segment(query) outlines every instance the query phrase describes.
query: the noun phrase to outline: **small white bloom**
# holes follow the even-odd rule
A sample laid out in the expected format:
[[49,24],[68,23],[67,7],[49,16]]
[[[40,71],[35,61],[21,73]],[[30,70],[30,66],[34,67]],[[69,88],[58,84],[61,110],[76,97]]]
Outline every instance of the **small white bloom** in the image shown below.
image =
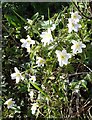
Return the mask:
[[75,20],[75,22],[79,22],[79,21],[82,17],[79,15],[78,14],[77,10],[76,12],[72,13],[74,12],[71,12],[71,18]]
[[27,18],[27,21],[31,26],[33,22],[32,20]]
[[30,91],[29,95],[31,99],[32,101],[34,97],[34,93],[33,90],[31,91]]
[[56,24],[52,24],[52,26],[50,28],[51,31],[55,30],[56,26]]
[[80,41],[76,42],[78,41],[72,40],[73,45],[71,47],[72,51],[73,49],[73,54],[80,53],[82,53],[82,48],[85,48],[87,46]]
[[45,62],[45,60],[43,58],[39,57],[37,57],[36,65],[37,64],[39,66],[44,66]]
[[31,78],[29,80],[33,82],[37,81],[36,80],[36,76],[31,76]]
[[56,54],[58,58],[59,64],[62,68],[63,65],[67,65],[68,63],[68,59],[71,58],[71,54],[67,53],[65,49],[63,49],[62,52],[60,50],[56,50]]
[[41,86],[43,90],[45,90],[45,86],[42,84]]
[[75,22],[75,20],[71,18],[69,18],[68,21],[69,21],[68,28],[69,29],[68,32],[70,33],[74,30],[76,32],[78,32],[78,29],[81,28],[81,25]]
[[22,44],[21,46],[27,49],[27,52],[30,52],[30,45],[36,44],[35,43],[35,41],[31,39],[29,35],[27,35],[27,39],[21,39],[19,40],[23,43]]
[[36,111],[38,106],[38,103],[33,103],[31,108],[32,112],[32,114],[35,114]]
[[24,26],[24,28],[26,31],[31,28],[28,26]]
[[52,41],[53,43],[53,38],[51,32],[51,30],[49,28],[48,31],[44,32],[41,32],[43,33],[39,36],[42,38],[41,42],[45,44],[44,45],[45,47],[47,43],[49,45]]
[[79,89],[80,85],[76,85],[74,89],[74,92],[78,93],[79,91]]
[[41,100],[42,96],[41,93],[38,93],[38,95],[37,100]]
[[16,79],[16,83],[17,83],[22,79],[23,81],[24,78],[21,74],[19,70],[15,67],[14,66],[15,73],[12,73],[11,76],[12,79]]
[[12,100],[12,98],[8,99],[4,104],[5,106],[6,104],[8,109],[13,107],[13,106],[15,102],[15,101]]

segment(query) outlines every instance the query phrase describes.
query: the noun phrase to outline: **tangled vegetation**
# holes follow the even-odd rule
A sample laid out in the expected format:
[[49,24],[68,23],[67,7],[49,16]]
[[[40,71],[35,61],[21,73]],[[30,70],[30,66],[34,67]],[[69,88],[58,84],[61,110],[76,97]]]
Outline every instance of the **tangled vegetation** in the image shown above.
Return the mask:
[[47,118],[69,120],[73,119],[84,120],[91,120],[92,116],[92,16],[92,3],[78,3],[72,2],[70,3],[2,3],[2,33],[3,37],[2,42],[2,61],[3,66],[2,81],[2,120],[12,119],[29,120]]

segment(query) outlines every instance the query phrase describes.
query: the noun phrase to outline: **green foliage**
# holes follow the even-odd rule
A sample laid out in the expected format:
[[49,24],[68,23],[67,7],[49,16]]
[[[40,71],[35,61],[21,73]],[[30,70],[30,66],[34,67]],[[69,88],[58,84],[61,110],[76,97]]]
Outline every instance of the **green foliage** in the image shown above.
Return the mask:
[[[3,118],[1,119],[6,119],[11,118],[15,119],[19,118],[24,119],[35,117],[52,118],[59,118],[68,119],[72,118],[77,119],[82,119],[91,118],[91,114],[92,100],[91,101],[92,95],[92,47],[92,26],[90,27],[87,25],[91,25],[92,21],[91,19],[88,19],[82,16],[82,18],[80,21],[81,27],[78,32],[73,31],[69,34],[67,24],[70,17],[70,13],[72,10],[76,11],[76,7],[71,2],[69,6],[65,3],[46,3],[45,5],[42,3],[31,3],[28,5],[29,3],[24,4],[20,3],[3,3],[3,42],[2,40],[3,48],[3,76],[2,87],[4,87],[3,92],[2,98],[3,102]],[[61,51],[64,49],[72,56],[69,60],[68,64],[60,65],[58,58],[56,55],[56,49]],[[82,53],[77,53],[73,55],[73,52],[71,48],[72,44],[72,40],[80,41],[86,45],[86,48],[82,48]],[[52,29],[51,34],[54,40],[49,44],[43,45],[41,36],[42,32],[46,32],[48,28]],[[29,35],[31,39],[35,41],[36,44],[30,45],[30,52],[28,52],[26,47],[24,48],[21,43],[20,39],[25,39],[27,42],[27,35]],[[9,109],[4,104],[9,98],[13,98],[15,102],[15,106]],[[16,72],[16,69],[14,72],[14,67],[18,67],[18,78],[22,76],[21,80],[17,83],[17,79],[12,80],[12,74]],[[30,6],[34,9],[33,14],[31,13],[26,15],[26,9]],[[34,103],[37,103],[35,114],[33,114],[32,108]],[[41,57],[42,59],[39,67],[37,64],[37,57]],[[80,3],[79,5],[82,12],[85,6]],[[56,11],[52,11],[53,5]],[[62,55],[60,58],[63,61]],[[61,9],[61,4],[63,5]],[[10,11],[5,11],[8,9]],[[86,15],[90,14],[88,12]],[[47,39],[49,39],[49,34]],[[58,7],[58,10],[55,8]]]

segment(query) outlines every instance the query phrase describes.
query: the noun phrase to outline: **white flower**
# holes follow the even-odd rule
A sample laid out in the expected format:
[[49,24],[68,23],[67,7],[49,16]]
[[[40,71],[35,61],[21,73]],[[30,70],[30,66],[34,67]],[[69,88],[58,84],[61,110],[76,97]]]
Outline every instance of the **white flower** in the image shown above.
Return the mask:
[[74,12],[71,12],[71,18],[75,20],[75,22],[79,22],[79,21],[82,17],[79,15],[78,14],[77,10],[76,12],[72,13]]
[[78,41],[72,40],[73,45],[71,47],[72,51],[73,49],[73,54],[80,53],[82,53],[82,48],[85,48],[87,46],[80,41],[76,42]]
[[68,19],[69,23],[68,25],[69,31],[67,32],[71,33],[73,29],[75,32],[78,32],[78,29],[81,28],[81,25],[79,24],[78,23],[81,18],[80,14],[79,16],[77,10],[76,12],[72,13],[74,12],[71,12],[71,18]]
[[32,112],[32,114],[35,114],[36,111],[38,106],[38,103],[33,103],[31,108]]
[[19,40],[23,43],[22,44],[21,46],[27,49],[27,52],[30,52],[30,45],[36,44],[35,43],[35,41],[31,39],[29,35],[27,35],[27,39],[21,39]]
[[74,92],[78,93],[79,91],[79,89],[80,85],[76,85],[74,89]]
[[31,28],[28,26],[24,26],[24,28],[26,31]]
[[59,64],[62,68],[63,65],[67,65],[68,63],[68,59],[71,58],[71,54],[67,53],[65,49],[63,49],[62,52],[58,50],[56,50],[56,54],[58,58]]
[[75,20],[71,18],[69,18],[68,21],[69,21],[68,28],[69,29],[68,32],[71,33],[73,29],[75,32],[78,32],[78,29],[81,28],[81,25],[75,22]]
[[16,83],[17,83],[22,79],[23,81],[24,78],[21,74],[19,70],[15,67],[15,69],[14,67],[15,73],[12,73],[11,76],[12,79],[16,79]]
[[40,100],[41,100],[42,96],[41,93],[38,93],[38,95],[37,99]]
[[45,90],[45,86],[42,84],[41,86],[43,90]]
[[36,76],[31,76],[31,78],[29,80],[33,82],[37,81],[36,80]]
[[50,26],[51,31],[55,30],[56,26],[56,24],[52,24],[51,28]]
[[41,42],[45,44],[44,45],[45,47],[47,43],[49,45],[52,41],[53,43],[53,38],[51,34],[51,30],[49,28],[48,31],[44,32],[41,32],[43,33],[39,36],[42,38]]
[[37,64],[39,66],[44,66],[45,62],[45,60],[43,58],[39,57],[37,57],[36,65]]
[[4,104],[5,106],[6,104],[8,109],[13,107],[13,106],[15,102],[15,101],[12,100],[12,98],[8,99]]
[[27,18],[27,21],[31,26],[33,22],[32,20]]
[[31,99],[32,101],[34,97],[34,93],[33,90],[31,91],[30,91],[29,95]]

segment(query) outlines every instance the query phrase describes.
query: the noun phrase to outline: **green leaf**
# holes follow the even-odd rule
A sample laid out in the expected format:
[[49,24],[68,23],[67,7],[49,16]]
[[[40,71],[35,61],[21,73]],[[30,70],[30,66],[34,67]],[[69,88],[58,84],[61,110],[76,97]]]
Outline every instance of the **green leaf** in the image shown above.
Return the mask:
[[35,20],[38,18],[39,14],[38,12],[32,16],[32,19]]
[[30,81],[31,84],[38,90],[45,96],[49,98],[51,98],[40,88],[39,88],[37,84]]
[[19,20],[18,20],[16,16],[12,15],[10,16],[5,14],[4,16],[10,24],[11,24],[16,27],[19,26],[20,26]]
[[20,19],[21,17],[21,21],[22,20],[26,23],[28,22],[15,11],[13,10],[13,11]]

